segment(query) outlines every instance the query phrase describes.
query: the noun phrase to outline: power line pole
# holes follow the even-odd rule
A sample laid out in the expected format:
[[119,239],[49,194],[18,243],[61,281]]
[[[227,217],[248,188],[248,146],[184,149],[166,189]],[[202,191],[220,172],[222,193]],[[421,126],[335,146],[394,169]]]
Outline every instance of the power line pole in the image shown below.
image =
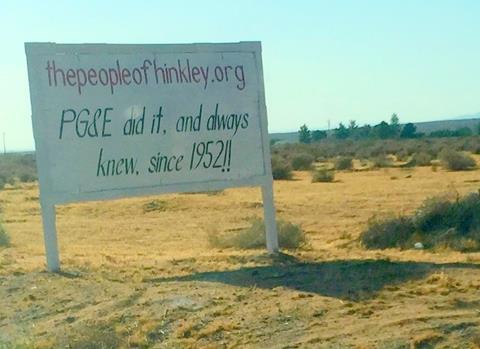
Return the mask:
[[4,155],[6,155],[6,147],[5,136],[5,132],[3,132],[3,141]]

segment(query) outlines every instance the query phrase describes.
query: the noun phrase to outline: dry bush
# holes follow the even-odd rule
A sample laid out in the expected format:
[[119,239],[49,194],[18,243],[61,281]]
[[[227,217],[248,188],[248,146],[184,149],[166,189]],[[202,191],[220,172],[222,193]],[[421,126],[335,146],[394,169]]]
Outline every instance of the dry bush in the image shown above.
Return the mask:
[[392,167],[393,164],[390,158],[383,154],[384,155],[379,155],[374,157],[371,159],[373,168],[379,168]]
[[[213,231],[208,234],[208,240],[211,246],[218,248],[231,248],[248,249],[265,248],[266,244],[265,226],[263,220],[255,217],[252,221],[251,227],[233,232],[230,234],[219,234]],[[297,225],[281,220],[277,220],[277,229],[280,248],[291,249],[296,249],[302,247],[306,241],[305,235],[302,229]]]
[[410,240],[415,230],[412,220],[407,217],[402,216],[398,217],[393,217],[380,219],[375,217],[368,222],[368,229],[361,234],[361,242],[366,248],[373,249],[377,248],[382,249],[398,247],[399,248],[403,248],[406,241]]
[[288,180],[292,179],[292,169],[290,165],[287,161],[283,159],[279,156],[274,155],[271,160],[272,168],[272,173],[273,179],[278,180]]
[[415,213],[413,218],[415,223],[416,228],[421,231],[432,231],[441,229],[445,229],[449,226],[448,221],[451,220],[450,215],[452,211],[451,206],[451,201],[446,197],[436,197],[425,200],[421,207],[419,207]]
[[291,165],[294,170],[310,170],[315,159],[313,156],[307,153],[303,153],[295,155],[292,159],[291,164]]
[[445,150],[440,153],[440,158],[444,167],[449,170],[454,171],[472,170],[476,167],[476,163],[474,159],[469,155],[458,151],[450,150]]
[[26,172],[19,174],[19,178],[20,182],[24,183],[28,183],[36,181],[37,178],[36,177],[34,174]]
[[412,163],[414,167],[415,166],[430,166],[432,160],[433,160],[431,155],[425,152],[418,152],[413,155],[411,161],[408,163]]
[[473,137],[467,137],[431,138],[427,137],[414,139],[390,139],[386,140],[378,139],[360,139],[356,140],[352,139],[342,140],[335,139],[330,137],[320,142],[315,142],[311,144],[301,144],[297,143],[285,144],[279,144],[272,147],[272,153],[280,156],[286,159],[292,159],[299,154],[311,154],[317,159],[322,158],[329,159],[341,156],[359,159],[371,159],[386,154],[395,154],[399,161],[406,161],[409,157],[416,153],[426,153],[433,159],[437,158],[439,153],[444,149],[449,149],[457,151],[480,152],[480,137],[475,136]]
[[320,168],[322,169],[315,170],[312,174],[312,183],[323,182],[333,182],[335,177],[335,171],[324,168]]
[[335,161],[335,169],[338,170],[351,170],[353,167],[353,159],[352,157],[344,156],[339,156]]
[[406,149],[402,148],[395,153],[395,158],[396,156],[397,161],[405,161],[407,160],[409,156],[409,152]]

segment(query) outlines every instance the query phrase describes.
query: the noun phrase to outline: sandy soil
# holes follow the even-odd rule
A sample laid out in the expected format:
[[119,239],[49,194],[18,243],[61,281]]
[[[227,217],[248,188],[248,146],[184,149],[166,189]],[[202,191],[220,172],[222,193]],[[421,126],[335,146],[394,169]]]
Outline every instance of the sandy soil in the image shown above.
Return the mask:
[[335,183],[311,183],[308,172],[297,172],[294,181],[275,181],[275,199],[279,217],[302,226],[309,240],[307,248],[272,257],[261,250],[243,251],[231,249],[219,250],[209,246],[207,236],[211,231],[224,233],[248,226],[250,217],[262,215],[261,194],[258,188],[233,189],[214,194],[182,194],[67,205],[58,208],[58,230],[63,270],[61,274],[46,274],[37,185],[26,185],[0,191],[0,202],[4,224],[12,239],[12,247],[0,249],[0,348],[182,348],[186,347],[313,348],[480,348],[480,253],[462,253],[449,251],[389,250],[367,251],[359,245],[357,238],[372,215],[410,213],[429,196],[445,193],[456,195],[479,190],[479,171],[459,172],[434,171],[427,167],[412,169],[387,169],[371,171],[337,173]]

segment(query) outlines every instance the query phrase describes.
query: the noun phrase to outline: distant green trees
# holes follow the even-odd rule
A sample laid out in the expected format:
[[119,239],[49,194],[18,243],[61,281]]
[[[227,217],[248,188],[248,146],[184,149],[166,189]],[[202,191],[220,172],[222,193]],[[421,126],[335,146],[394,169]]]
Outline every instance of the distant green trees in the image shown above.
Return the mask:
[[311,143],[312,139],[311,131],[308,128],[305,124],[301,126],[298,132],[299,134],[299,141],[302,143],[308,144]]
[[312,141],[316,142],[321,140],[327,138],[327,133],[328,132],[319,130],[315,130],[311,132],[312,136]]
[[[330,134],[325,131],[318,130],[310,131],[307,125],[302,125],[299,130],[299,142],[308,144],[312,142],[318,142],[328,137],[332,137],[341,140],[351,139],[355,140],[368,139],[409,139],[420,138],[427,135],[417,132],[416,126],[412,123],[406,123],[403,127],[397,114],[393,113],[390,119],[390,122],[382,121],[376,125],[372,126],[368,124],[360,127],[355,120],[350,120],[347,126],[340,122],[338,127],[332,130]],[[476,134],[480,134],[480,125],[479,123],[474,131],[468,127],[459,128],[455,130],[445,129],[431,132],[426,136],[435,138],[452,137],[467,137]]]
[[344,139],[349,138],[351,134],[351,130],[350,130],[341,123],[340,123],[338,128],[334,130],[334,136],[338,139]]
[[471,136],[473,135],[473,131],[469,128],[468,127],[465,127],[454,130],[451,130],[447,129],[434,131],[430,133],[430,137],[442,138],[445,137],[462,137]]
[[318,130],[310,131],[306,125],[305,124],[300,127],[300,128],[298,132],[299,136],[299,141],[302,143],[308,144],[312,142],[317,142],[323,139],[327,138],[327,133],[326,131]]
[[[391,117],[390,123],[383,121],[373,127],[367,124],[359,127],[355,120],[350,120],[348,127],[341,122],[337,128],[333,130],[333,136],[338,139],[370,139],[384,139],[397,138],[401,136],[402,128],[400,124],[398,115],[394,113]],[[413,134],[410,129],[409,137],[415,137],[415,130],[413,130]]]
[[400,138],[404,138],[408,139],[412,138],[416,138],[416,126],[412,123],[409,123],[405,124],[400,134]]

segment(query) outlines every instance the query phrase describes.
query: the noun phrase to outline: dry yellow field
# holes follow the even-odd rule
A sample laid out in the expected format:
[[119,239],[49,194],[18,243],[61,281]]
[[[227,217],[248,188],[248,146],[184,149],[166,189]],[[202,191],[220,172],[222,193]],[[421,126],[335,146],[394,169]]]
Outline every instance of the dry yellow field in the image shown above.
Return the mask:
[[370,217],[376,214],[412,213],[427,197],[444,193],[463,194],[480,189],[480,171],[457,172],[435,171],[428,167],[411,169],[387,169],[357,172],[337,172],[335,183],[311,183],[309,172],[296,172],[294,181],[275,181],[275,200],[279,217],[302,226],[309,240],[308,248],[273,257],[260,250],[215,249],[208,245],[207,235],[212,232],[227,232],[247,226],[251,217],[262,215],[261,194],[258,188],[232,189],[214,194],[181,194],[59,206],[57,220],[63,272],[59,275],[46,273],[37,185],[27,185],[3,190],[0,195],[4,226],[11,236],[12,247],[0,249],[0,348],[182,348],[186,347],[313,348],[480,348],[480,253],[462,253],[449,251],[391,250],[367,251],[356,240]]

